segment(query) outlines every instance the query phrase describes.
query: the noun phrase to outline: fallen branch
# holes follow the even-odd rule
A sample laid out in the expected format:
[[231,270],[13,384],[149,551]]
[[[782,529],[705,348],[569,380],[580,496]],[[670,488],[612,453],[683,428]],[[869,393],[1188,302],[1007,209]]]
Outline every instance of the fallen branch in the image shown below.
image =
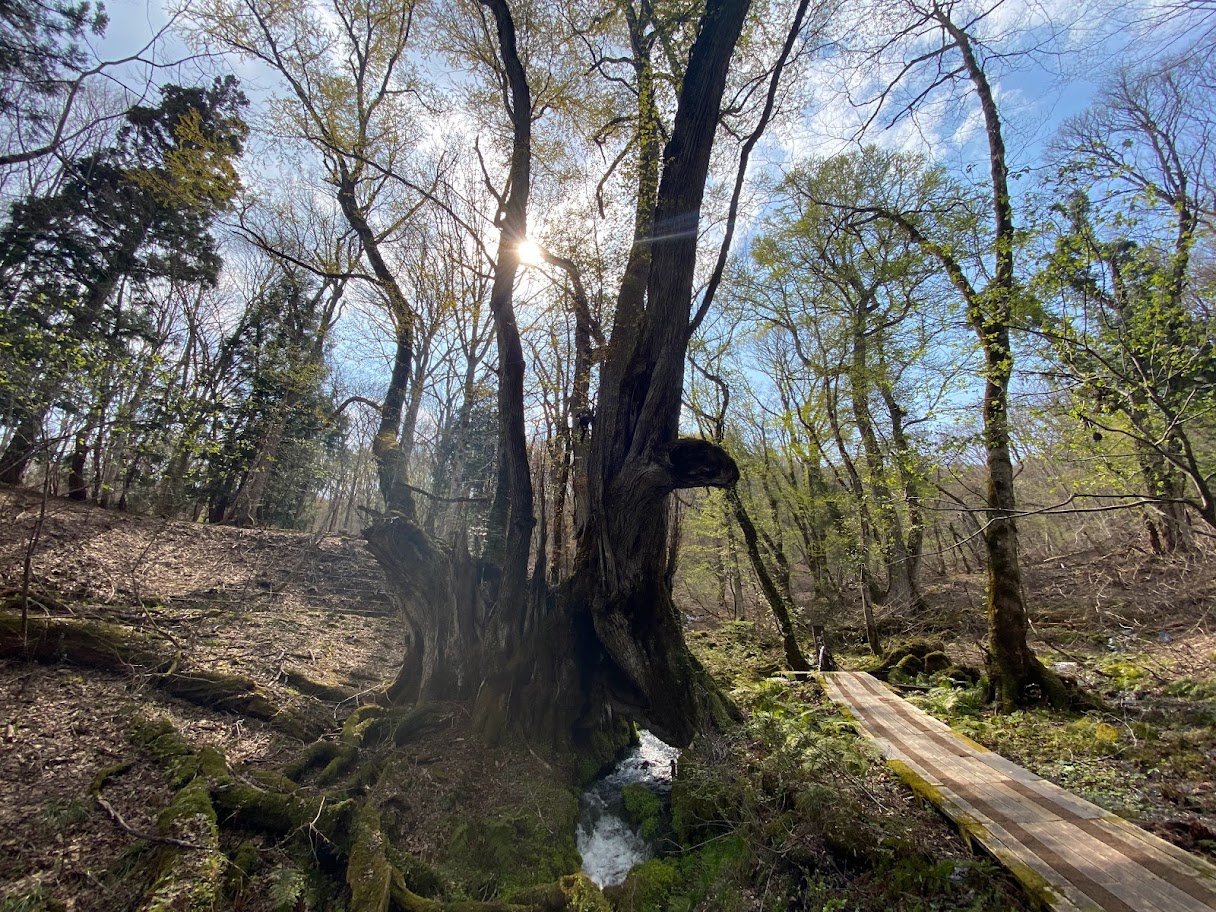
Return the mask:
[[177,657],[166,657],[149,638],[112,624],[64,618],[31,618],[28,622],[28,636],[22,636],[21,617],[0,612],[0,657],[24,658],[44,662],[65,661],[75,665],[119,673],[143,675],[152,685],[169,694],[200,706],[233,712],[269,723],[293,737],[311,741],[324,730],[323,726],[282,709],[257,682],[245,676],[196,669],[179,671]]

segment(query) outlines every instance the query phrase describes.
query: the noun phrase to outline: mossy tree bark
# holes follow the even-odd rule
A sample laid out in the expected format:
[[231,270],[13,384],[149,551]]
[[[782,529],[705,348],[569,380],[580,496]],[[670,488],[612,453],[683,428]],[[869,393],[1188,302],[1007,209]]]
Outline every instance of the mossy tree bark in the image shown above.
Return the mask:
[[985,388],[983,402],[983,435],[987,472],[986,511],[982,532],[988,564],[987,611],[989,634],[989,673],[993,693],[1006,709],[1032,702],[1044,696],[1056,703],[1070,700],[1059,680],[1038,661],[1027,642],[1028,624],[1020,570],[1008,409],[1008,390],[1014,367],[1010,328],[1020,288],[1015,273],[1016,238],[1002,125],[993,91],[971,35],[951,17],[951,9],[935,4],[911,8],[918,19],[908,34],[925,27],[941,37],[939,46],[919,59],[941,65],[947,55],[958,53],[961,63],[958,70],[966,75],[979,102],[988,144],[992,222],[992,273],[982,287],[974,284],[950,245],[929,235],[917,215],[880,206],[857,207],[854,211],[884,218],[901,227],[910,238],[938,260],[965,304],[968,321],[977,337],[985,358]]

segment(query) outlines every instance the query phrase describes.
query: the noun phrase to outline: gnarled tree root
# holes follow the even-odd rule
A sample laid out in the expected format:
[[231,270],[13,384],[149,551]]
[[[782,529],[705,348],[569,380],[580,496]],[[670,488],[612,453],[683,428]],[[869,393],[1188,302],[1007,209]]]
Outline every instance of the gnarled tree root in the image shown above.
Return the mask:
[[333,703],[342,703],[358,700],[360,692],[350,687],[322,682],[309,677],[299,670],[285,665],[280,672],[281,679],[287,684],[302,694]]
[[[301,788],[286,775],[265,772],[248,778],[232,773],[222,753],[213,747],[192,748],[166,720],[139,723],[132,739],[164,767],[177,794],[162,818],[162,832],[177,820],[197,820],[187,831],[194,838],[206,837],[204,855],[193,864],[211,866],[220,828],[234,827],[245,832],[261,832],[282,836],[303,833],[332,860],[345,863],[345,880],[350,892],[350,912],[601,912],[609,912],[609,907],[595,886],[581,873],[518,895],[508,902],[451,901],[419,895],[402,865],[392,862],[394,853],[382,830],[376,783],[371,784],[366,795]],[[343,748],[354,749],[385,718],[384,710],[370,707],[348,720],[342,743],[316,749],[313,766],[331,754],[330,765],[343,754]],[[159,897],[155,884],[146,910],[168,908],[151,904]],[[180,883],[188,883],[189,870],[178,869],[175,875]],[[184,811],[169,813],[175,808],[191,808],[198,812],[187,818]],[[219,883],[218,871],[210,883]],[[366,778],[360,769],[355,777]],[[210,820],[212,829],[202,826]]]
[[[155,879],[141,912],[211,912],[216,908],[222,875],[227,867],[227,859],[219,848],[219,830],[216,814],[205,781],[196,778],[178,791],[170,804],[159,816],[157,823],[160,834],[179,843],[158,846]],[[187,848],[180,845],[189,841],[200,848]]]
[[173,696],[201,706],[233,712],[267,722],[290,736],[310,742],[324,730],[315,722],[286,711],[254,680],[245,676],[194,669],[182,670],[175,656],[166,656],[160,644],[150,638],[113,624],[64,618],[30,618],[23,638],[20,616],[0,614],[0,657],[20,657],[46,662],[65,661],[75,665],[126,674],[142,674],[154,686]]

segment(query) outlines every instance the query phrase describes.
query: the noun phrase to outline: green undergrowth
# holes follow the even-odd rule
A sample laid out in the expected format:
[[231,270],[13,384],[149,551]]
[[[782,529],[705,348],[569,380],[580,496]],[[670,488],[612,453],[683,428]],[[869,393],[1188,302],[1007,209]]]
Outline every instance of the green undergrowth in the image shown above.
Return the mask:
[[483,900],[502,897],[508,899],[522,890],[578,871],[582,864],[574,840],[579,811],[578,798],[570,790],[556,786],[533,791],[533,805],[500,811],[484,819],[466,816],[456,821],[441,869],[457,886],[454,897]]
[[1179,812],[1204,811],[1206,807],[1185,794],[1176,796],[1175,807],[1161,807],[1156,795],[1174,796],[1173,780],[1211,777],[1216,771],[1216,679],[1185,677],[1170,681],[1160,671],[1133,656],[1116,656],[1097,661],[1085,671],[1095,691],[1110,708],[1085,712],[1059,711],[1046,706],[1003,714],[984,704],[982,687],[964,688],[934,687],[923,694],[909,695],[909,700],[951,725],[955,730],[1104,807],[1128,818],[1147,819]]
[[1142,800],[1146,771],[1131,771],[1108,762],[1159,738],[1157,730],[1143,723],[1125,724],[1115,718],[1100,714],[1081,714],[1042,707],[1003,714],[984,704],[982,688],[957,689],[936,687],[926,693],[910,695],[908,700],[951,725],[955,730],[997,752],[1120,814],[1133,816],[1145,810]]
[[624,786],[622,794],[625,815],[628,820],[648,843],[653,843],[671,830],[671,821],[669,809],[660,796],[647,787],[637,783],[631,783]]
[[694,649],[709,668],[723,671],[732,697],[746,711],[747,721],[739,731],[701,740],[682,756],[671,800],[671,834],[675,847],[633,870],[623,886],[605,891],[620,912],[765,909],[774,912],[791,909],[903,912],[907,910],[1004,910],[1024,908],[1024,900],[1012,881],[990,861],[970,855],[935,813],[921,809],[815,682],[765,676],[769,653],[747,625],[734,624],[692,638]]
[[729,692],[752,685],[782,667],[779,641],[774,638],[758,634],[755,623],[748,621],[727,621],[716,628],[690,631],[686,633],[686,642],[714,679]]

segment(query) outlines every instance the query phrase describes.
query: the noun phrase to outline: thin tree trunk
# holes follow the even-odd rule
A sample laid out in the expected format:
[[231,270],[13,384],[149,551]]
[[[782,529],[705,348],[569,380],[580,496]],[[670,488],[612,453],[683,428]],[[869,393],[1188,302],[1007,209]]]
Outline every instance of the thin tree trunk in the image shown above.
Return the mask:
[[18,422],[0,459],[0,482],[10,484],[20,484],[24,476],[30,462],[38,451],[44,412],[23,411],[20,416]]
[[252,527],[257,525],[261,505],[286,428],[288,410],[295,404],[286,402],[276,412],[267,426],[258,445],[254,460],[225,514],[224,522],[240,527]]
[[405,397],[410,380],[413,349],[412,333],[407,322],[398,322],[393,371],[382,405],[379,425],[371,448],[376,459],[380,491],[385,501],[387,514],[398,514],[411,521],[416,516],[412,493],[407,486],[406,468],[408,456],[401,443],[400,432]]
[[920,613],[927,607],[919,583],[919,572],[924,544],[925,522],[921,501],[922,482],[911,462],[917,458],[907,438],[904,426],[905,412],[896,400],[890,385],[885,380],[879,383],[879,391],[887,410],[891,425],[891,437],[894,450],[894,457],[908,516],[906,536],[903,540],[902,555],[903,564],[901,572],[904,577],[909,599],[908,603],[913,612]]
[[88,452],[87,434],[82,429],[76,436],[74,449],[70,459],[68,494],[69,498],[76,501],[85,501],[88,497],[88,487],[85,475],[86,471]]
[[887,480],[887,466],[875,429],[869,401],[871,368],[869,362],[866,313],[864,302],[855,305],[850,383],[852,410],[866,460],[872,497],[865,498],[874,502],[879,525],[878,534],[881,555],[886,565],[887,583],[884,601],[905,610],[918,608],[915,580],[911,577],[902,521]]
[[765,566],[760,550],[757,532],[735,485],[728,489],[726,496],[743,535],[746,551],[758,581],[780,630],[787,664],[793,671],[808,671],[812,668],[802,652],[797,640],[793,619],[793,606],[788,597],[788,592],[782,592]]

